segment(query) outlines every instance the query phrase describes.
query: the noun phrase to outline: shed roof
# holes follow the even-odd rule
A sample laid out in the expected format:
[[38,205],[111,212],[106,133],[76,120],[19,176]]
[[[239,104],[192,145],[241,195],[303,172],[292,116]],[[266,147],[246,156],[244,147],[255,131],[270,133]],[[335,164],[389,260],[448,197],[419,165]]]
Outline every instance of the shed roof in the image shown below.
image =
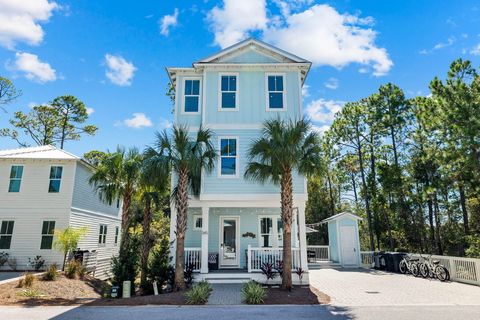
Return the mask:
[[0,159],[47,159],[70,160],[80,160],[80,158],[66,151],[51,145],[46,145],[44,146],[31,147],[5,150],[0,150]]
[[320,222],[322,223],[326,223],[330,221],[338,220],[346,217],[358,220],[362,220],[364,219],[360,217],[349,212],[342,212],[325,219]]

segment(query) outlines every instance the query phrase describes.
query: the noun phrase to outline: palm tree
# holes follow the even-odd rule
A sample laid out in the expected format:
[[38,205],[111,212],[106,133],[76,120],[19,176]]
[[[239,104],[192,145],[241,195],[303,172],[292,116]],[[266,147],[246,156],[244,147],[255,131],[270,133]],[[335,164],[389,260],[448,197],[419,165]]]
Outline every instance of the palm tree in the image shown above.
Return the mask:
[[254,141],[248,152],[249,158],[245,174],[246,178],[263,183],[270,181],[281,187],[281,214],[283,225],[283,267],[282,288],[290,290],[292,286],[292,264],[291,239],[293,212],[293,190],[292,175],[294,171],[306,176],[314,173],[318,164],[320,149],[318,142],[318,134],[311,130],[310,121],[303,119],[298,121],[274,119],[265,122],[261,137]]
[[166,131],[156,134],[156,141],[153,148],[148,148],[145,154],[151,161],[158,172],[173,171],[177,177],[177,184],[172,192],[172,199],[176,208],[176,243],[175,266],[175,281],[174,286],[175,290],[181,290],[185,288],[184,273],[184,242],[187,225],[187,213],[189,197],[189,188],[194,195],[198,195],[200,191],[200,180],[202,169],[206,172],[212,172],[214,165],[214,161],[217,155],[210,141],[213,133],[207,129],[200,128],[195,137],[192,138],[186,128],[174,126],[170,137]]
[[108,154],[99,164],[90,178],[89,182],[95,189],[98,193],[101,200],[111,204],[118,199],[122,199],[122,223],[121,221],[122,233],[120,249],[124,248],[127,240],[130,215],[130,208],[133,197],[138,188],[142,162],[142,156],[136,148],[125,150],[124,148],[118,147],[116,152]]

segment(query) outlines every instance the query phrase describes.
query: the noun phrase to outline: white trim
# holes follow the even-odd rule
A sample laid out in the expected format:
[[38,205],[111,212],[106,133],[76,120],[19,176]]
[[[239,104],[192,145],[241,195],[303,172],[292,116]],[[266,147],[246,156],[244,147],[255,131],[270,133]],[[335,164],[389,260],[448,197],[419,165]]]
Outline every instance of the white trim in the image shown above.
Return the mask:
[[[217,94],[218,98],[217,100],[218,105],[217,110],[221,112],[226,112],[239,111],[239,99],[240,95],[239,82],[240,77],[238,72],[220,72],[218,75],[218,90]],[[225,91],[229,93],[235,92],[235,108],[222,108],[222,93],[221,87],[222,83],[221,82],[222,76],[235,76],[236,78],[236,90],[234,91]]]
[[109,215],[104,213],[93,211],[88,210],[75,207],[71,207],[71,214],[76,214],[86,216],[94,215],[102,217],[109,218],[116,221],[121,221],[120,214],[120,210],[116,217],[115,216]]
[[263,129],[263,124],[259,123],[258,124],[252,123],[254,124],[238,123],[220,123],[216,124],[209,124],[205,126],[213,130],[230,130],[234,128],[236,130],[259,130]]
[[[207,77],[206,72],[203,72],[202,76],[203,80],[202,101],[202,113],[201,124],[204,124],[206,121],[206,97],[207,81]],[[202,182],[203,180],[203,174],[202,176]],[[197,130],[198,131],[199,127]],[[203,173],[203,168],[202,171]]]
[[208,248],[209,244],[208,242],[209,234],[209,208],[207,207],[202,207],[202,224],[201,247],[201,268],[200,272],[203,273],[208,273],[208,252],[209,252]]
[[[241,247],[240,242],[240,215],[223,215],[219,216],[219,241],[218,245],[219,251],[219,268],[225,269],[226,268],[235,268],[240,266],[240,256],[241,252],[240,247]],[[222,260],[222,254],[221,245],[223,242],[222,235],[223,237],[223,219],[235,219],[236,221],[236,258],[235,260],[236,264],[228,265],[223,265],[221,264]]]
[[[202,77],[200,76],[191,76],[189,77],[185,77],[182,79],[181,106],[182,104],[181,110],[181,114],[184,115],[198,115],[202,112],[200,112],[202,106],[200,104],[202,100],[203,96],[202,95],[202,87],[203,89],[202,82]],[[187,80],[199,80],[199,85],[198,104],[197,112],[189,112],[185,111],[185,84]],[[193,96],[195,95],[191,95],[189,96]]]
[[[275,201],[280,201],[280,195],[276,193],[268,194],[241,194],[235,193],[237,194],[201,194],[198,200],[205,201],[213,201],[217,200],[222,201],[253,201],[257,200],[258,201],[266,201],[270,200]],[[308,196],[307,194],[293,194],[294,201],[299,201],[301,200],[306,201]],[[277,202],[277,207],[279,204]]]
[[[203,223],[202,214],[194,214],[193,217],[193,228],[191,228],[195,231],[202,231],[203,227]],[[197,227],[196,223],[197,221],[197,219],[202,219],[202,227]]]
[[[287,103],[286,96],[287,98],[286,79],[286,73],[279,73],[276,72],[272,73],[265,73],[265,92],[266,104],[265,102],[267,112],[283,112],[287,111]],[[282,96],[283,104],[283,108],[279,109],[280,108],[270,108],[269,101],[268,76],[282,76],[283,87]],[[278,93],[281,91],[271,91],[274,92]]]
[[[219,136],[218,139],[218,148],[219,152],[218,161],[218,166],[217,173],[218,177],[223,179],[224,178],[228,179],[239,178],[240,160],[239,145],[240,141],[238,136]],[[224,157],[235,158],[235,175],[225,175],[221,173],[221,162],[222,158],[221,153],[221,140],[223,139],[235,139],[236,141],[236,154],[234,157],[232,156],[224,156]]]

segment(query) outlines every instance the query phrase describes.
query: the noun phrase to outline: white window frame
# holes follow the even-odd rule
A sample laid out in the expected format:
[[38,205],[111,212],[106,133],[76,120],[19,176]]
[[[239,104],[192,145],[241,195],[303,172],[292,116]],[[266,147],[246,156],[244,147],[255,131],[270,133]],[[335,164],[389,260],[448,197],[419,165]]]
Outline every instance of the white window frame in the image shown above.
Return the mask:
[[263,245],[263,239],[262,235],[266,235],[265,233],[261,233],[261,220],[264,218],[268,218],[272,219],[272,233],[267,234],[271,235],[272,241],[272,246],[269,248],[281,248],[283,247],[283,234],[281,235],[282,237],[281,241],[279,238],[278,227],[278,222],[279,218],[281,221],[281,215],[259,215],[258,218],[258,245],[260,248],[264,248]]
[[[287,102],[286,98],[287,94],[286,85],[286,73],[265,73],[265,89],[266,107],[266,111],[273,112],[282,112],[287,111]],[[282,76],[283,82],[283,92],[282,90],[283,107],[282,109],[276,108],[270,108],[269,101],[269,97],[268,78],[270,76]],[[281,92],[279,91],[271,91],[274,92]]]
[[[14,193],[12,194],[19,193],[20,193],[22,189],[22,183],[23,177],[25,170],[25,165],[23,164],[12,164],[10,167],[9,177],[9,181],[7,189],[8,193]],[[22,177],[20,178],[12,178],[10,177],[11,173],[11,171],[13,167],[22,167]],[[12,180],[19,180],[20,182],[20,184],[18,192],[16,192],[10,191],[10,184]]]
[[[239,92],[240,94],[239,86],[239,73],[219,73],[218,82],[218,111],[225,112],[239,111]],[[226,91],[224,92],[231,93],[235,93],[235,108],[222,108],[222,94],[223,92],[221,87],[222,85],[222,76],[235,76],[236,78],[236,90],[234,91]]]
[[[182,97],[181,105],[182,103],[181,114],[184,115],[198,115],[201,113],[202,101],[202,77],[184,77],[182,81],[183,87],[182,85],[181,99]],[[199,82],[198,106],[198,108],[197,112],[189,112],[185,111],[185,97],[190,96],[197,96],[195,95],[185,95],[185,91],[186,83],[187,80],[198,80]]]
[[[218,163],[218,177],[225,178],[238,178],[239,176],[240,157],[239,148],[240,141],[238,136],[219,136],[218,139],[218,148],[219,152]],[[221,153],[221,140],[223,139],[235,139],[236,141],[236,156],[234,157],[236,160],[235,175],[228,175],[222,174],[221,169],[221,162],[222,158]],[[223,156],[226,157],[233,158],[233,156]]]
[[[62,189],[62,180],[64,176],[64,165],[56,164],[54,164],[50,166],[49,175],[49,181],[48,188],[47,190],[49,194],[60,194]],[[59,178],[52,178],[50,177],[51,171],[53,167],[60,168],[61,168],[61,177]],[[58,192],[56,192],[50,191],[50,184],[52,181],[56,181],[57,179],[59,182],[59,188]]]
[[[203,223],[203,219],[201,214],[197,214],[193,215],[193,230],[196,231],[202,231]],[[198,219],[202,220],[202,225],[201,227],[197,227],[197,220],[200,220]]]
[[[45,222],[49,222],[49,224],[53,222],[54,226],[53,230],[55,230],[55,228],[57,225],[57,221],[55,220],[50,219],[48,220],[42,220],[41,227],[41,233],[40,246],[40,250],[52,250],[54,245],[54,239],[55,235],[54,233],[43,233],[43,225]],[[50,248],[42,248],[42,243],[43,237],[51,237],[52,239],[52,244]],[[48,230],[46,231],[48,232]]]

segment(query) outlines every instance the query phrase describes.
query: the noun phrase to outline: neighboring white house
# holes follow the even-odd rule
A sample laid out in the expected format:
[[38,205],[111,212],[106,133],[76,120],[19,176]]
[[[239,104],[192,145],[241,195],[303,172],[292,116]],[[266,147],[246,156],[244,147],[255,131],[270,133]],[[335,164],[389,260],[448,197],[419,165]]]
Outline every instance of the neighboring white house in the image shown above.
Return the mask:
[[[87,227],[87,233],[79,242],[79,249],[89,251],[89,266],[95,266],[95,276],[99,278],[107,278],[112,256],[117,255],[120,242],[121,210],[120,200],[108,205],[100,200],[98,195],[88,181],[93,169],[91,165],[77,156],[51,146],[34,147],[0,151],[0,252],[8,253],[10,259],[16,259],[18,270],[31,269],[28,259],[40,255],[46,260],[46,264],[56,263],[60,266],[63,262],[63,254],[53,247],[54,240],[53,229],[64,229],[69,226],[76,227]],[[9,270],[9,265],[5,264],[1,270]]]

